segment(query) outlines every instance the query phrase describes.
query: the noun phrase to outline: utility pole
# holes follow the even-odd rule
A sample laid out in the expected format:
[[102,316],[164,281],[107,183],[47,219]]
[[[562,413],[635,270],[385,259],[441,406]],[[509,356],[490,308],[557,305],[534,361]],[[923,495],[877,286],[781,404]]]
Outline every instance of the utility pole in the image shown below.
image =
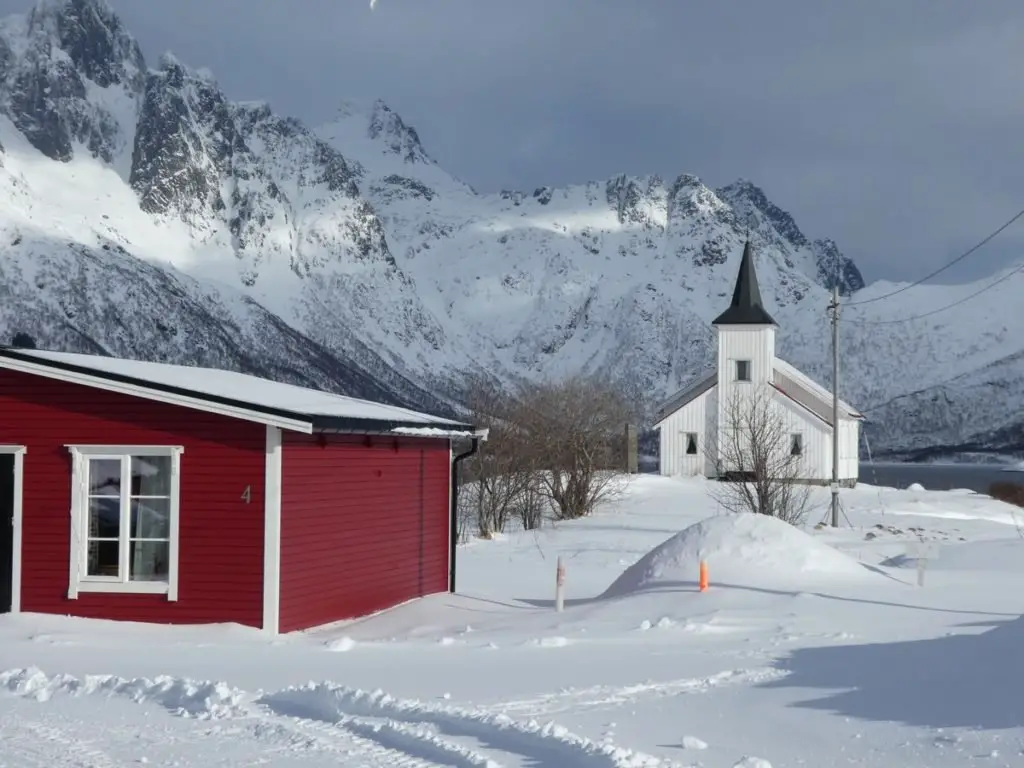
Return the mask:
[[835,528],[839,528],[839,378],[838,330],[839,312],[839,297],[838,280],[833,286],[832,301],[829,307],[831,314],[832,338],[832,466],[831,499],[831,525]]

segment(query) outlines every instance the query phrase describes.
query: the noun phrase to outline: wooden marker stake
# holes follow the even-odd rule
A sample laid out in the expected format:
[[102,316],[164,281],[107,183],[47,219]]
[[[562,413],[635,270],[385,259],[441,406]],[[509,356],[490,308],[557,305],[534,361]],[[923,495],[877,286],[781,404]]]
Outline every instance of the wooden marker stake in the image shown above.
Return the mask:
[[562,612],[564,608],[564,597],[565,569],[560,555],[557,559],[556,572],[556,581],[555,606],[556,612]]

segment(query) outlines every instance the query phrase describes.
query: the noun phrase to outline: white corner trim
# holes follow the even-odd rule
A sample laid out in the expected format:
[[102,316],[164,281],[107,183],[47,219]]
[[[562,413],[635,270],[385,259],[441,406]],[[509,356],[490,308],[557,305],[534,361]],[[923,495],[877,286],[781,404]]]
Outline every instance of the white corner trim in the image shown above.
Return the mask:
[[266,428],[266,450],[264,501],[264,548],[263,571],[263,615],[262,630],[275,637],[280,631],[281,539],[282,495],[282,463],[283,453],[281,428],[269,425]]
[[458,512],[456,509],[456,524],[453,529],[452,510],[453,497],[452,490],[452,486],[453,474],[455,470],[454,465],[454,442],[451,438],[448,442],[449,446],[448,473],[447,477],[448,491],[447,496],[448,504],[447,508],[448,526],[448,538],[446,542],[447,552],[447,563],[446,580],[448,583],[448,589],[451,590],[451,568],[452,562],[451,549],[452,539],[458,537]]
[[[184,446],[168,445],[110,445],[83,444],[65,446],[72,455],[68,599],[74,600],[82,593],[162,594],[171,602],[178,600],[179,562],[181,457],[184,452]],[[170,495],[168,581],[123,581],[107,578],[86,576],[83,572],[84,563],[83,559],[88,525],[86,501],[88,495],[86,465],[88,458],[105,457],[122,460],[131,456],[170,456],[172,477]],[[127,529],[122,528],[123,537]]]
[[11,597],[10,614],[17,614],[21,612],[22,552],[24,468],[24,457],[27,451],[27,447],[14,445],[0,445],[0,454],[13,454],[14,459],[13,474],[12,537],[11,580]]
[[71,383],[206,412],[306,433],[312,433],[312,425],[309,421],[276,416],[244,408],[217,403],[183,394],[166,392],[141,385],[113,381],[102,376],[70,371],[43,364],[0,356],[0,369],[7,369]]
[[85,545],[81,538],[80,533],[84,526],[84,522],[80,520],[86,494],[85,484],[86,480],[83,468],[85,459],[82,453],[78,450],[71,448],[72,461],[71,492],[71,501],[69,513],[70,528],[69,551],[68,589],[67,596],[69,600],[78,600],[80,576],[82,565],[81,551]]

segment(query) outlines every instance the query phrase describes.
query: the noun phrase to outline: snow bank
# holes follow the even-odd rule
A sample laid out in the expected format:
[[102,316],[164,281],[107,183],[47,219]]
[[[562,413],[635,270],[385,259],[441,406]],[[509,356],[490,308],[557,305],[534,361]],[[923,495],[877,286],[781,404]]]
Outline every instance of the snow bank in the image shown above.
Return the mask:
[[163,676],[154,679],[140,678],[127,679],[113,675],[91,675],[81,678],[62,674],[48,675],[36,667],[0,671],[0,690],[44,703],[59,694],[74,696],[104,695],[110,697],[124,697],[138,703],[153,702],[182,717],[200,719],[217,719],[244,715],[246,711],[243,703],[244,693],[222,682],[199,681]]
[[747,584],[756,586],[783,581],[811,585],[806,576],[813,573],[816,583],[823,577],[842,580],[875,580],[881,578],[855,560],[789,524],[767,516],[751,514],[726,514],[708,518],[693,525],[663,542],[627,569],[605,592],[602,597],[617,597],[641,591],[697,582],[700,560],[707,560],[711,583]]

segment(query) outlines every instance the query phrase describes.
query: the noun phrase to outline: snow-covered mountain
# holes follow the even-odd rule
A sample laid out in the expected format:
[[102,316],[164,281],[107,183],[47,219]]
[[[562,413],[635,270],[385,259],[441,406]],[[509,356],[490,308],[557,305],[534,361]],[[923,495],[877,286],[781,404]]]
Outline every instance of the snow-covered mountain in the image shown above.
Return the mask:
[[[748,180],[715,191],[690,174],[671,178],[622,176],[565,188],[482,195],[441,168],[427,152],[415,130],[385,104],[342,105],[334,122],[315,130],[260,103],[229,102],[211,75],[164,55],[150,70],[139,46],[104,0],[38,0],[33,9],[0,27],[0,208],[1,333],[28,332],[42,345],[257,370],[294,381],[436,409],[457,399],[468,373],[482,373],[506,380],[591,370],[612,374],[652,405],[711,361],[711,319],[728,300],[743,243],[749,235],[757,249],[762,290],[780,326],[781,355],[821,380],[828,381],[828,333],[825,310],[833,280],[856,301],[894,289],[890,284],[864,288],[859,271],[831,240],[806,238],[791,217]],[[843,329],[844,396],[881,418],[872,429],[876,451],[998,440],[1022,420],[1011,411],[1024,389],[1024,316],[1011,310],[1010,298],[1024,286],[1023,274],[972,302],[917,322],[888,322],[950,304],[980,286],[917,287],[894,298],[847,309]]]

